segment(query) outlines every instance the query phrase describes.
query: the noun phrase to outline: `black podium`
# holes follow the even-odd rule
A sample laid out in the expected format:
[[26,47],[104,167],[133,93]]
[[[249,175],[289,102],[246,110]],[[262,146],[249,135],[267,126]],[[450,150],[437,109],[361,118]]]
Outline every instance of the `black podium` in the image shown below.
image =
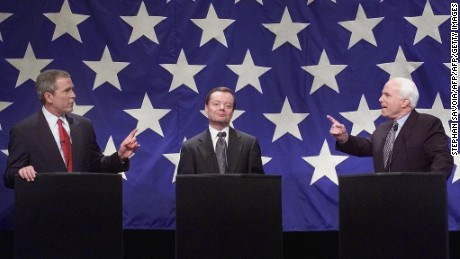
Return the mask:
[[413,173],[383,173],[377,174],[346,176],[339,177],[339,250],[340,258],[428,258],[448,258],[448,228],[446,182],[445,176],[441,174]]
[[283,257],[282,241],[281,192],[281,177],[265,175],[178,175],[176,181],[176,258],[180,259],[185,258],[249,258],[253,259],[260,258],[266,259],[271,258],[278,259]]
[[122,241],[123,234],[122,229],[122,209],[121,176],[116,174],[74,173],[39,173],[34,182],[27,182],[21,179],[16,178],[15,199],[15,213],[14,250],[15,258],[123,258]]

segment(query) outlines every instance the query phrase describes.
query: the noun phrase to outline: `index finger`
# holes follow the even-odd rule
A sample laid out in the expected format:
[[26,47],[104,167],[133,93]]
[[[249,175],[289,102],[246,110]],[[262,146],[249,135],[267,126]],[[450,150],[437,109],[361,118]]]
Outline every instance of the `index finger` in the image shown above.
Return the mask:
[[132,130],[128,136],[131,138],[134,138],[135,135],[138,131],[137,127],[136,129]]
[[329,115],[327,115],[327,117],[332,124],[335,124],[339,122],[331,116]]

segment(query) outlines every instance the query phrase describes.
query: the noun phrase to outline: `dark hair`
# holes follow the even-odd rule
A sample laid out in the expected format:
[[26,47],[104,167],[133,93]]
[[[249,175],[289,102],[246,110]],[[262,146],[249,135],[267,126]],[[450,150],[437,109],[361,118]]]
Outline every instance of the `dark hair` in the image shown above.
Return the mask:
[[40,101],[43,105],[46,101],[46,100],[44,96],[45,92],[54,93],[56,89],[55,87],[55,83],[58,78],[69,78],[71,77],[69,73],[63,70],[53,69],[49,69],[51,70],[46,70],[39,74],[36,80],[36,89],[38,97]]
[[224,86],[222,86],[214,88],[210,91],[209,92],[206,97],[205,104],[208,105],[211,95],[215,92],[225,92],[230,93],[233,97],[234,100],[233,105],[233,110],[235,110],[236,106],[236,97],[233,91],[229,88]]

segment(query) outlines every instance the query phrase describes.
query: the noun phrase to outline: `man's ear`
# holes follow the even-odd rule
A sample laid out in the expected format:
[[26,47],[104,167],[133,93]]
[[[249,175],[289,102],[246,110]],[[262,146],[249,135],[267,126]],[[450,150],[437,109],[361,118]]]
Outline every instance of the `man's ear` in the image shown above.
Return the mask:
[[47,103],[52,103],[53,101],[53,94],[49,92],[45,92],[44,95],[46,102]]

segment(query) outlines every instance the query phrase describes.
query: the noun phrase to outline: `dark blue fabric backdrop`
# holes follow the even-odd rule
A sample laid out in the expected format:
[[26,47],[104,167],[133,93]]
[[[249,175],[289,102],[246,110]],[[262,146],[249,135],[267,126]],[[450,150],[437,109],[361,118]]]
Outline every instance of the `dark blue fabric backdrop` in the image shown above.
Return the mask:
[[[132,129],[139,128],[138,138],[141,147],[132,159],[131,169],[124,173],[123,192],[123,216],[125,229],[175,229],[175,187],[174,180],[181,142],[207,128],[207,119],[203,114],[205,94],[212,88],[223,85],[236,90],[237,106],[232,125],[259,138],[266,174],[282,176],[283,227],[285,231],[338,230],[338,175],[372,173],[371,159],[352,157],[334,150],[334,140],[329,134],[330,124],[325,115],[330,114],[346,125],[351,134],[366,136],[381,122],[379,98],[382,87],[390,77],[403,76],[413,79],[420,89],[419,111],[434,114],[441,118],[448,133],[450,114],[450,2],[446,0],[292,0],[288,1],[278,0],[124,0],[61,0],[57,1],[1,0],[0,8],[0,172],[4,172],[7,157],[8,131],[15,123],[40,108],[34,89],[34,81],[41,70],[52,68],[64,69],[72,74],[77,98],[75,112],[93,120],[100,147],[108,153],[113,152]],[[460,220],[460,173],[455,170],[447,182],[449,199],[449,229],[458,231]],[[0,191],[0,228],[12,228],[14,192],[1,186]]]

